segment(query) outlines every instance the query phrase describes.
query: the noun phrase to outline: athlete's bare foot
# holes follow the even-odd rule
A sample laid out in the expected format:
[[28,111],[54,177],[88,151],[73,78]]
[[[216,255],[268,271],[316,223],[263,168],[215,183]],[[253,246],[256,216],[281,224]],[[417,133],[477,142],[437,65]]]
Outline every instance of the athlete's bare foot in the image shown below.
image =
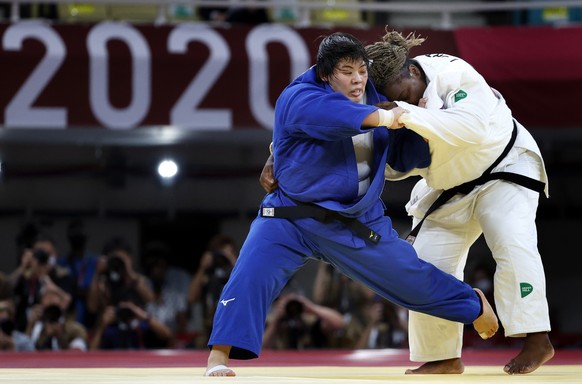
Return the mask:
[[460,358],[453,358],[451,359],[441,360],[439,361],[427,362],[415,369],[407,369],[404,374],[462,374],[464,371],[464,366]]
[[541,332],[539,333],[531,333],[526,336],[524,345],[520,353],[507,364],[504,366],[504,371],[509,374],[526,374],[534,371],[554,356],[554,349],[551,343],[547,332]]
[[486,339],[491,338],[497,331],[499,327],[498,319],[492,307],[481,290],[477,288],[473,288],[478,295],[480,299],[482,307],[482,314],[473,322],[473,326],[480,336],[481,338]]
[[207,365],[207,369],[204,374],[204,376],[221,377],[232,376],[236,376],[235,372],[227,366],[228,363],[231,346],[214,345],[211,351],[209,356]]
[[204,376],[215,377],[219,377],[236,376],[235,372],[231,369],[224,365],[218,365],[207,369],[204,375]]

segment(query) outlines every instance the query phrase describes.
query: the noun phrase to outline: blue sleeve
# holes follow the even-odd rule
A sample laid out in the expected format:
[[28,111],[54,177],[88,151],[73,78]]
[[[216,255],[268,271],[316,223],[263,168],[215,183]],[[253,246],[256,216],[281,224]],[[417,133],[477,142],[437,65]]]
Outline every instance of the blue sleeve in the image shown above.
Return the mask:
[[327,91],[313,86],[304,86],[295,92],[290,92],[281,96],[276,105],[276,124],[288,131],[292,135],[298,137],[313,138],[326,141],[334,141],[354,136],[369,130],[361,127],[363,120],[379,108],[369,105],[355,103],[340,93]]
[[431,158],[428,143],[419,135],[413,131],[405,128],[390,131],[389,146],[389,151],[387,163],[395,170],[401,172],[407,172],[415,168],[425,168],[429,166],[431,162]]

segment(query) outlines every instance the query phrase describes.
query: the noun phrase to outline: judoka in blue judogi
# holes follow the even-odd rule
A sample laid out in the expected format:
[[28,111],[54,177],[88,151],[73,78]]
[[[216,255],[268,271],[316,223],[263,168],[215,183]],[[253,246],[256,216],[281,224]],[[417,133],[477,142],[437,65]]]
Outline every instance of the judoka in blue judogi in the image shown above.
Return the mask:
[[[364,48],[358,40],[347,34],[336,33],[325,38],[320,46],[316,65],[295,79],[281,94],[276,103],[273,137],[273,151],[278,188],[264,197],[258,215],[253,222],[229,281],[223,290],[215,316],[212,333],[208,344],[212,347],[206,376],[233,376],[234,372],[226,366],[228,358],[249,359],[259,357],[268,310],[290,278],[311,258],[326,261],[351,278],[369,287],[385,298],[406,308],[466,324],[473,323],[478,328],[476,320],[484,317],[479,295],[465,283],[419,259],[411,245],[398,237],[381,199],[386,162],[399,171],[429,166],[430,162],[428,147],[423,138],[406,129],[387,129],[403,127],[398,120],[404,109],[385,111],[373,106],[381,100],[371,82],[367,82],[367,61]],[[496,331],[490,316],[486,336],[490,336]]]

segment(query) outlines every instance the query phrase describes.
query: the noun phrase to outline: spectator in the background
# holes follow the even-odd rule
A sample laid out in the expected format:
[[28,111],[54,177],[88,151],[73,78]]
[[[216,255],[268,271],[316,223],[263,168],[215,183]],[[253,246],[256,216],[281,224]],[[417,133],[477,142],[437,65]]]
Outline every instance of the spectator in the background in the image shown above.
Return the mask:
[[42,295],[40,304],[35,307],[29,320],[29,332],[37,350],[71,350],[86,351],[88,348],[87,332],[84,326],[73,319],[66,316],[66,303],[62,301],[61,297],[53,291],[48,291]]
[[363,331],[368,321],[368,308],[372,303],[375,296],[374,292],[362,284],[354,281],[338,271],[329,264],[324,262],[320,262],[313,286],[313,301],[318,304],[333,308],[339,311],[344,317],[345,328],[334,339],[334,348],[353,348],[360,338]]
[[74,302],[73,304],[76,315],[76,319],[85,326],[90,328],[93,324],[93,317],[87,315],[86,303],[89,289],[95,273],[98,257],[96,253],[91,252],[86,249],[88,237],[83,222],[76,219],[69,222],[67,230],[67,238],[69,246],[68,253],[59,257],[57,261],[57,265],[67,268],[70,272],[74,285],[73,292]]
[[407,327],[408,311],[380,297],[376,297],[373,304],[368,307],[368,317],[365,328],[361,335],[356,347],[358,349],[370,349],[401,348],[407,346]]
[[91,344],[91,349],[117,350],[126,349],[165,349],[171,346],[171,342],[173,338],[173,333],[168,327],[130,299],[119,302],[116,306],[111,305],[107,306],[101,314],[97,323]]
[[68,269],[57,264],[58,254],[56,244],[52,236],[45,232],[41,232],[36,237],[32,247],[33,251],[38,250],[44,251],[48,256],[47,268],[48,268],[47,274],[55,284],[73,297],[75,292],[74,285],[74,281],[73,277]]
[[126,240],[121,237],[114,237],[104,245],[102,255],[97,262],[96,270],[88,293],[87,306],[88,311],[92,314],[101,314],[108,305],[115,305],[129,297],[139,305],[143,307],[147,303],[154,299],[154,294],[151,288],[151,284],[147,277],[135,271],[132,260],[132,250]]
[[345,327],[342,314],[335,309],[316,304],[304,296],[293,293],[283,294],[274,304],[271,313],[268,318],[263,341],[263,348],[280,349],[312,349],[329,348],[336,333]]
[[131,259],[131,249],[124,239],[117,237],[107,243],[104,247],[102,256],[98,262],[97,270],[89,291],[88,310],[96,316],[96,321],[91,342],[91,349],[132,349],[155,348],[168,348],[173,337],[171,330],[145,310],[145,306],[155,298],[148,279],[134,270]]
[[188,310],[187,300],[188,290],[191,278],[189,274],[184,270],[169,264],[170,251],[166,245],[159,242],[152,242],[146,246],[144,253],[144,260],[146,275],[152,284],[154,296],[154,300],[146,304],[146,311],[171,329],[176,336],[180,335],[184,333],[186,329]]
[[211,331],[213,318],[221,291],[228,280],[231,272],[238,257],[238,251],[233,239],[227,236],[219,234],[210,239],[206,250],[202,255],[200,259],[199,266],[192,279],[188,294],[188,304],[193,305],[200,304],[202,308],[203,325],[203,329],[200,335],[196,346],[201,347],[206,343]]
[[34,351],[35,347],[34,344],[28,335],[15,329],[15,310],[13,301],[10,299],[0,300],[0,351]]
[[50,255],[41,249],[32,250],[26,249],[22,254],[20,266],[12,273],[10,277],[12,284],[16,310],[15,318],[16,324],[16,329],[20,331],[25,331],[29,322],[30,312],[36,304],[40,304],[41,297],[48,292],[52,291],[60,297],[63,304],[63,308],[67,308],[71,302],[71,295],[64,291],[53,282],[48,273],[50,269],[48,264]]
[[[27,292],[26,296],[22,295],[26,292],[23,288],[29,286],[28,281],[30,277],[33,257],[33,252],[31,248],[23,248],[20,254],[18,266],[10,274],[7,279],[11,295],[15,299],[16,313],[16,327],[21,331],[25,330],[26,324],[26,306],[36,304],[40,299],[38,296],[36,287]],[[19,309],[23,306],[23,310]]]

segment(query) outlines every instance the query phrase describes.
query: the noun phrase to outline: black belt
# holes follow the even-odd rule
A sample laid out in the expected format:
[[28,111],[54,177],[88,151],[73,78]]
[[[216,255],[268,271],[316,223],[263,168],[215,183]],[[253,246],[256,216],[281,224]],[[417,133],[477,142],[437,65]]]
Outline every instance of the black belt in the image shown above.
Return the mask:
[[507,172],[491,172],[507,155],[513,146],[515,142],[517,134],[517,127],[514,120],[511,139],[500,156],[495,161],[479,178],[473,180],[443,191],[429,208],[421,220],[412,230],[406,238],[409,243],[413,244],[424,221],[428,215],[441,206],[458,193],[467,194],[473,190],[477,186],[482,185],[491,180],[502,180],[509,181],[540,193],[545,190],[545,183],[528,177],[523,175]]
[[296,201],[292,199],[298,205],[294,206],[268,207],[261,207],[260,216],[266,218],[312,218],[324,223],[330,222],[336,220],[343,222],[348,227],[356,233],[360,237],[376,245],[381,240],[381,235],[371,229],[355,218],[348,218],[335,211],[330,210],[314,204],[309,204]]

